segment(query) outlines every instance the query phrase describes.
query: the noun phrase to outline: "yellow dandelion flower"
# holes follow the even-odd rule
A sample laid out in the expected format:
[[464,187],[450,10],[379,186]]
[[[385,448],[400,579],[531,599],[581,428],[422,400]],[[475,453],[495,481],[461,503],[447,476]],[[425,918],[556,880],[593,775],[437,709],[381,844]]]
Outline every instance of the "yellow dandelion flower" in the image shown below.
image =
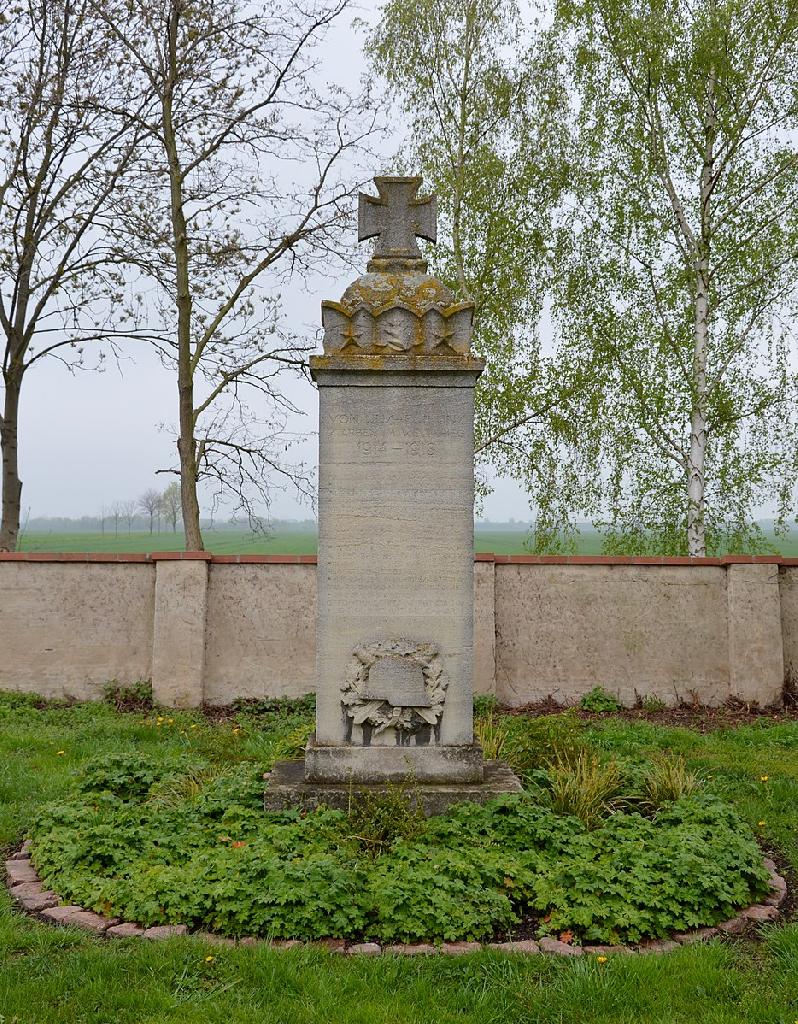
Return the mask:
[[57,756],[63,756],[65,755],[65,751],[64,750],[60,750],[58,751],[57,752]]
[[763,827],[767,824],[766,823],[764,820],[761,820],[757,822],[758,827],[762,828]]
[[596,957],[596,959],[597,963],[602,964],[606,963],[607,961],[607,957],[602,955],[600,955]]
[[192,731],[193,730],[198,728],[198,725],[195,723],[194,722],[191,726]]
[[768,781],[770,776],[766,775],[761,775],[760,777],[760,781],[764,783]]
[[209,956],[206,956],[205,961],[206,963],[210,963],[214,961],[215,957],[211,955],[207,955]]
[[171,725],[174,724],[174,719],[172,718],[168,718],[167,720],[167,724]]

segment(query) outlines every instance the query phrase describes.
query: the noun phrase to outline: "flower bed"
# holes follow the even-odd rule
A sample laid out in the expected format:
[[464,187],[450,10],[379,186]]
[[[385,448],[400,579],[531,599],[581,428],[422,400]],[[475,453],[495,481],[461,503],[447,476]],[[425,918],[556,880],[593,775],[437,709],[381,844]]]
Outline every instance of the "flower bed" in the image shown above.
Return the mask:
[[[741,908],[767,897],[773,880],[754,838],[733,809],[712,794],[699,791],[653,808],[628,800],[592,825],[555,809],[542,789],[497,800],[483,807],[464,803],[441,817],[423,820],[400,791],[377,807],[356,803],[350,815],[335,811],[266,813],[262,810],[262,777],[250,764],[222,770],[199,762],[157,761],[130,754],[91,762],[78,777],[72,799],[47,808],[30,827],[32,861],[43,883],[68,904],[148,928],[175,924],[230,937],[257,936],[283,940],[336,938],[381,945],[524,940],[577,948],[584,943],[633,944],[729,923]],[[759,915],[772,916],[773,904]]]

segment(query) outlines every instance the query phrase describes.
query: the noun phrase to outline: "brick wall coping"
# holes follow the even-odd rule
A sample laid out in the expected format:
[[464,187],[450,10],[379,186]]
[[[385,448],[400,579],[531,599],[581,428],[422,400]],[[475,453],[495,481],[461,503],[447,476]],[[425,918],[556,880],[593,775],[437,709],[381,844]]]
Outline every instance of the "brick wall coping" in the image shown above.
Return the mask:
[[[147,563],[175,560],[199,560],[217,564],[293,564],[316,565],[317,555],[271,554],[232,554],[214,555],[208,552],[152,552],[148,553],[78,552],[54,552],[24,551],[20,552],[0,552],[0,562],[8,561],[51,563]],[[798,557],[731,555],[709,558],[638,556],[575,555],[569,556],[509,555],[477,552],[474,561],[501,564],[559,565],[680,566],[723,566],[739,564],[772,564],[782,566],[798,566]]]

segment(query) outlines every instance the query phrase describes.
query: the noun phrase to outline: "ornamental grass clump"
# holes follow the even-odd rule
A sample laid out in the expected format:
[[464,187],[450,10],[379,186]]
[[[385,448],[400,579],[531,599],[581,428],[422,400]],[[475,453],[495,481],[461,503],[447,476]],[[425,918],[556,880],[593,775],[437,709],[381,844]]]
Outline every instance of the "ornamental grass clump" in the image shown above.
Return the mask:
[[314,725],[310,723],[302,723],[294,728],[279,740],[275,748],[275,760],[298,760],[304,757],[307,741],[314,731]]
[[623,784],[623,776],[616,761],[600,762],[596,757],[582,750],[575,758],[559,757],[548,769],[551,808],[558,813],[572,815],[580,819],[588,829],[594,828],[613,810],[613,799],[619,795]]
[[232,776],[234,769],[229,765],[198,764],[190,767],[181,774],[168,776],[150,786],[147,802],[161,805],[165,807],[179,807],[186,802],[196,799],[210,782],[225,776]]
[[369,855],[376,857],[387,850],[400,838],[414,840],[423,834],[426,822],[424,811],[419,801],[414,798],[412,783],[406,785],[388,784],[384,791],[354,791],[351,796],[347,816],[353,837]]
[[683,756],[663,754],[654,758],[644,778],[643,785],[643,803],[655,809],[661,807],[666,803],[682,799],[695,793],[700,789],[702,782],[698,775],[688,768]]
[[474,731],[475,737],[482,749],[485,758],[489,760],[495,760],[503,758],[509,735],[506,721],[499,717],[493,709],[486,714],[475,719],[474,724]]

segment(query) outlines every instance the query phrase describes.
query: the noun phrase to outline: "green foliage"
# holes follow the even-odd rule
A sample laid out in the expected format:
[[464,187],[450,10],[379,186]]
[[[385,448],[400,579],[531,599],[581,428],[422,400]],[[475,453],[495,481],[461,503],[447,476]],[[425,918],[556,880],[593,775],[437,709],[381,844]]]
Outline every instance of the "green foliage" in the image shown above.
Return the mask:
[[535,772],[559,760],[572,760],[589,747],[585,738],[583,725],[574,709],[570,709],[562,713],[531,718],[522,715],[506,717],[503,721],[508,733],[503,749],[504,756],[514,771],[523,777],[532,778]]
[[778,534],[794,514],[798,440],[793,314],[798,276],[798,180],[794,139],[798,123],[795,69],[798,59],[798,7],[793,3],[728,0],[699,4],[675,0],[654,4],[632,0],[561,0],[556,6],[553,29],[559,38],[572,101],[572,194],[563,227],[553,299],[558,368],[569,399],[566,417],[571,425],[531,475],[541,543],[572,517],[590,519],[603,531],[607,553],[692,555],[765,550],[768,540],[751,515],[759,506],[773,504]]
[[207,790],[208,784],[222,778],[236,774],[230,765],[214,765],[199,763],[178,774],[168,775],[153,783],[149,790],[148,801],[168,807],[178,807],[182,804],[197,798]]
[[476,390],[476,449],[479,461],[491,460],[514,467],[507,453],[528,450],[527,437],[535,435],[555,404],[559,383],[541,355],[537,328],[546,285],[551,211],[569,178],[562,123],[567,94],[560,86],[559,66],[546,38],[515,0],[387,0],[366,49],[375,71],[383,78],[409,126],[410,155],[404,146],[398,162],[405,172],[420,173],[438,198],[439,223],[437,244],[429,254],[432,271],[452,289],[458,299],[475,302],[474,347],[488,363]]
[[475,738],[479,743],[486,759],[493,760],[502,758],[505,752],[509,731],[505,721],[496,714],[492,713],[475,718],[474,723]]
[[101,755],[87,762],[79,773],[78,788],[79,792],[88,795],[108,793],[122,800],[146,799],[153,784],[160,781],[166,776],[176,774],[178,769],[176,761],[162,762],[155,762],[134,753]]
[[389,784],[384,791],[359,790],[353,793],[348,813],[349,823],[353,836],[367,853],[376,856],[386,851],[400,838],[412,840],[418,838],[424,831],[426,820],[421,804],[414,798],[412,783],[398,785]]
[[646,803],[655,808],[659,808],[669,802],[676,801],[694,794],[701,788],[701,782],[697,774],[689,770],[683,757],[664,754],[654,758],[646,774],[643,789],[643,796]]
[[304,755],[307,742],[314,730],[314,725],[310,723],[304,723],[294,728],[279,740],[275,749],[275,760],[300,760]]
[[270,749],[268,757],[269,765],[278,760],[296,760],[303,756],[307,740],[314,730],[315,694],[310,693],[298,698],[278,698],[254,700],[238,700],[233,702],[236,723],[256,735],[268,736]]
[[496,851],[488,842],[471,845],[472,836],[460,826],[460,841],[447,834],[445,843],[435,843],[433,835],[429,842],[400,843],[392,850],[392,856],[379,859],[370,873],[369,881],[376,920],[366,931],[382,941],[457,940],[487,939],[498,928],[510,928],[519,918],[511,897],[512,880],[505,873],[522,874],[521,866],[512,854]]
[[487,717],[492,714],[497,714],[499,710],[499,703],[495,695],[491,694],[479,694],[474,696],[473,705],[473,711],[475,718]]
[[499,799],[485,806],[462,804],[443,816],[425,820],[412,798],[412,787],[392,787],[384,794],[354,795],[349,815],[334,811],[263,813],[261,774],[251,765],[222,769],[127,754],[90,762],[80,776],[73,797],[44,808],[32,824],[33,856],[45,882],[68,900],[148,925],[175,921],[228,933],[310,938],[359,935],[384,941],[485,938],[531,914],[542,933],[569,930],[588,940],[617,941],[718,921],[761,892],[767,877],[754,839],[734,812],[715,797],[686,797],[669,804],[651,820],[635,812],[606,815],[607,805],[621,778],[615,763],[600,765],[582,752],[573,763],[561,761],[549,767],[550,807],[527,795]]
[[667,707],[663,699],[651,694],[649,694],[642,697],[639,702],[639,706],[645,711],[649,713],[654,713],[663,711]]
[[572,815],[580,819],[587,829],[594,828],[612,809],[612,798],[619,795],[623,780],[618,763],[614,760],[604,763],[585,752],[580,752],[575,759],[560,759],[549,767],[550,795],[552,808],[559,813]]
[[315,693],[308,693],[300,697],[293,698],[287,697],[252,699],[236,699],[231,706],[238,715],[253,719],[276,716],[280,718],[306,717],[314,714],[316,709],[316,698]]
[[[630,1021],[652,1024],[678,1019],[735,1024],[794,1020],[798,926],[788,923],[767,929],[755,945],[745,939],[688,946],[666,957],[615,957],[600,966],[593,957],[553,958],[482,954],[460,958],[338,957],[307,947],[289,951],[254,948],[220,949],[190,937],[163,943],[110,943],[74,929],[54,929],[13,911],[0,899],[0,1013],[12,1020],[70,1024],[92,1020],[134,1022],[205,1024],[209,1020],[257,1020],[259,1024],[316,1023],[361,1024],[364,1018],[400,1024],[457,1020],[463,1024],[495,1024]],[[31,695],[0,694],[0,844],[10,853],[45,802],[71,801],[72,772],[91,756],[134,751],[158,761],[187,754],[214,759],[221,744],[226,765],[230,726],[196,717],[197,728],[182,737],[179,726],[158,729],[137,715],[120,715],[104,703],[53,705]],[[706,771],[705,795],[720,795],[796,869],[798,858],[798,722],[766,721],[707,732],[606,716],[584,725],[580,741],[615,757],[642,765],[660,749],[679,750],[692,768]],[[234,746],[242,765],[208,786],[192,806],[209,805],[216,822],[235,807],[234,822],[250,816],[263,826],[261,768],[267,764],[272,719],[264,718],[261,730],[244,730]],[[552,853],[550,861],[571,870],[572,820],[554,816],[540,822],[554,840],[562,824],[562,856]],[[459,831],[479,832],[479,821],[450,819],[449,832],[439,833],[438,847],[457,847]],[[179,864],[185,831],[181,828],[172,861]],[[236,826],[216,829],[214,835],[238,838]],[[529,822],[522,829],[536,846],[536,828]],[[425,908],[438,883],[436,879],[421,905]],[[378,899],[394,899],[384,885]],[[648,890],[657,898],[656,879]]]
[[585,710],[598,713],[613,712],[618,710],[620,705],[616,697],[609,693],[603,687],[597,686],[590,691],[582,696],[580,700],[580,707]]

